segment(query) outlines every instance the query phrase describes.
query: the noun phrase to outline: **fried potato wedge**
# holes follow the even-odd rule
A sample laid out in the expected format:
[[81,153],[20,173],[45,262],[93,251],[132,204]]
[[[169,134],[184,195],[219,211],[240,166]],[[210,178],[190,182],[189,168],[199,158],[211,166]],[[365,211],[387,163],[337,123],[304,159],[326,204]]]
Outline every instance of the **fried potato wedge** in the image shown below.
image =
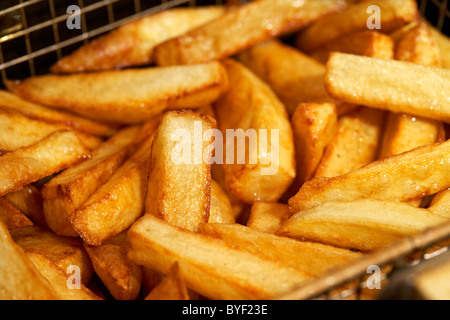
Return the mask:
[[132,66],[146,65],[153,62],[152,55],[154,47],[160,43],[171,38],[178,36],[192,29],[218,17],[224,12],[223,6],[211,6],[209,7],[187,8],[177,8],[146,16],[137,20],[130,22],[107,34],[96,39],[81,47],[69,55],[61,59],[55,64],[50,69],[52,73],[70,73],[88,71],[95,71],[122,68]]
[[[338,127],[338,113],[335,105],[331,103],[324,103],[320,104],[310,103],[301,103],[297,108],[291,120],[294,136],[296,155],[297,175],[293,184],[298,189],[305,182],[311,179],[314,175],[327,147],[336,137]],[[339,122],[339,127],[342,127],[342,119],[352,116],[344,115]]]
[[[46,278],[51,284],[60,300],[103,300],[95,294],[82,283],[74,284],[71,281],[70,276],[65,273],[59,266],[42,254],[37,252],[27,252],[27,257],[39,271],[45,279]],[[70,287],[69,283],[70,283],[75,287]]]
[[327,0],[315,1],[308,0],[300,2],[293,0],[260,0],[229,9],[221,16],[191,31],[162,43],[155,48],[154,57],[158,65],[194,64],[223,59],[231,56],[238,52],[267,39],[294,31],[329,13],[344,9],[347,5],[345,1],[337,0]]
[[35,252],[44,256],[49,260],[57,265],[63,271],[70,275],[71,272],[69,267],[75,265],[79,267],[81,283],[87,284],[90,280],[93,274],[93,269],[91,261],[87,253],[83,247],[83,243],[81,239],[77,238],[60,237],[51,232],[36,226],[26,226],[11,231],[11,237],[26,253]]
[[29,259],[23,250],[12,239],[6,226],[0,220],[0,236],[2,240],[0,243],[0,273],[0,300],[58,300],[57,294],[52,286],[40,273]]
[[69,168],[58,175],[45,184],[42,189],[43,203],[45,218],[50,229],[58,235],[67,236],[78,236],[69,220],[69,216],[74,212],[99,188],[109,180],[116,170],[120,167],[130,154],[130,145],[138,135],[141,128],[138,126],[131,126],[118,132],[92,152],[90,159]]
[[136,299],[140,292],[142,281],[142,272],[141,267],[128,259],[127,254],[127,250],[128,242],[126,236],[126,231],[125,231],[110,239],[105,243],[99,246],[93,246],[85,244],[86,250],[92,262],[95,271],[111,294],[116,300],[132,300]]
[[67,126],[77,131],[99,136],[106,137],[110,136],[117,130],[117,126],[101,123],[60,110],[49,108],[23,99],[9,92],[0,89],[0,108],[5,109],[10,109],[19,112],[32,119],[43,121],[48,123]]
[[147,214],[131,226],[128,232],[128,238],[130,245],[129,257],[136,262],[150,268],[153,268],[167,275],[174,262],[178,261],[181,274],[189,288],[210,299],[227,300],[254,299],[268,299],[285,292],[297,285],[312,278],[311,275],[258,255],[233,247],[222,240],[216,239],[174,226],[152,215]]
[[58,172],[66,168],[80,160],[80,159],[89,155],[89,152],[81,143],[76,134],[70,131],[58,131],[53,133],[37,143],[0,156],[0,197],[10,192],[21,190],[23,186]]
[[450,187],[450,177],[447,173],[450,169],[450,139],[449,141],[421,147],[404,153],[373,162],[361,168],[341,176],[329,178],[316,178],[305,183],[296,195],[289,200],[290,210],[292,214],[332,201],[352,201],[369,198],[377,200],[394,201],[408,201],[430,195]]
[[[0,109],[0,154],[3,152],[13,151],[17,149],[31,145],[38,142],[52,133],[63,130],[72,130],[72,128],[64,125],[52,124],[37,120],[31,119],[17,112]],[[84,145],[90,150],[94,149],[100,145],[102,141],[100,138],[95,136],[73,130]]]
[[289,115],[293,114],[300,103],[310,102],[323,103],[336,103],[339,113],[344,113],[353,106],[341,103],[331,98],[325,90],[324,83],[325,65],[316,61],[309,56],[277,40],[271,40],[254,46],[242,52],[237,56],[239,60],[243,64],[259,77],[271,86],[277,95],[284,104]]
[[12,230],[14,229],[33,225],[33,223],[27,216],[17,209],[14,205],[4,198],[0,198],[0,221],[5,225],[8,230]]
[[446,190],[444,190],[438,193],[433,199],[428,209],[429,210],[436,214],[438,214],[445,217],[449,217],[450,219],[450,189]]
[[151,135],[130,158],[126,160],[120,168],[116,170],[106,183],[98,189],[74,212],[68,217],[74,229],[87,244],[98,246],[114,236],[127,229],[144,213],[144,205],[147,189],[150,154],[153,137]]
[[288,205],[283,203],[274,203],[256,202],[252,205],[249,218],[247,221],[246,226],[253,229],[264,232],[269,233],[275,233],[281,226],[291,215]]
[[165,114],[155,135],[154,142],[152,146],[149,181],[145,205],[145,212],[160,218],[174,225],[194,231],[198,228],[199,222],[207,222],[209,218],[211,195],[211,164],[212,150],[207,148],[215,141],[212,131],[216,124],[214,120],[191,111],[172,111]]
[[5,199],[15,206],[18,210],[24,214],[35,224],[41,227],[46,228],[48,227],[45,218],[43,208],[43,200],[41,192],[36,186],[30,184],[23,187],[23,189],[18,191],[9,193],[4,196],[4,200]]
[[222,190],[226,193],[231,205],[234,218],[238,218],[243,212],[245,210],[246,204],[241,200],[230,192],[227,188],[225,178],[225,172],[222,164],[213,163],[211,166],[211,173],[212,179],[219,184]]
[[66,75],[45,75],[28,78],[19,83],[9,84],[9,89],[22,98],[47,105],[68,110],[72,112],[95,120],[128,124],[140,123],[158,115],[168,108],[197,108],[215,101],[227,88],[228,84],[225,70],[219,62],[186,66],[181,66],[118,70]]
[[[331,96],[342,101],[390,111],[398,113],[406,113],[446,122],[450,122],[450,109],[449,92],[450,70],[442,68],[415,64],[410,62],[379,59],[340,53],[332,53],[328,62],[325,77],[326,89]],[[419,78],[421,85],[416,85]]]
[[189,300],[188,291],[186,287],[185,282],[181,274],[180,269],[178,262],[176,261],[170,269],[168,274],[164,277],[163,281],[148,294],[145,300]]
[[[248,204],[256,201],[275,202],[279,199],[291,184],[295,176],[295,154],[292,129],[284,106],[270,87],[239,62],[228,60],[224,62],[232,87],[214,104],[220,131],[226,135],[226,145],[224,152],[224,167],[227,189],[237,197]],[[245,135],[248,135],[249,142],[247,146]],[[262,141],[265,134],[265,143]]]
[[429,26],[437,44],[440,50],[441,58],[441,63],[444,68],[450,68],[450,38],[445,35],[441,32],[432,26],[430,24]]
[[327,146],[322,158],[316,170],[314,177],[333,177],[342,175],[357,169],[378,159],[378,148],[383,132],[385,115],[383,111],[364,107],[361,107],[344,115],[339,119],[337,131]]
[[[443,124],[436,120],[413,116],[406,114],[390,113],[388,117],[380,155],[381,158],[411,150],[417,147],[434,143],[438,141],[440,134],[443,130]],[[429,27],[423,22],[419,22],[401,35],[398,40],[395,55],[396,60],[413,62],[413,63],[432,66],[440,66],[440,53]]]
[[375,250],[386,246],[403,237],[415,234],[428,228],[447,221],[447,218],[434,214],[425,209],[415,208],[408,204],[390,201],[381,201],[370,199],[363,199],[351,202],[327,202],[320,206],[307,210],[301,211],[294,215],[278,230],[277,234],[309,241],[317,242],[350,249],[357,249],[363,251]]
[[209,215],[208,222],[213,223],[235,223],[235,218],[232,206],[227,194],[217,182],[211,179],[211,193],[210,210]]
[[296,41],[296,46],[302,50],[308,53],[336,39],[349,34],[367,30],[370,18],[373,13],[368,12],[369,7],[374,6],[378,6],[380,15],[379,22],[381,27],[380,31],[384,33],[388,33],[416,19],[418,15],[417,4],[414,0],[366,0],[349,6],[345,9],[339,12],[331,14],[316,21],[300,33]]
[[338,52],[385,59],[392,59],[395,45],[394,41],[391,37],[380,32],[369,30],[359,32],[350,34],[326,43],[319,48],[311,52],[309,55],[325,65],[328,59],[331,52]]
[[219,224],[203,223],[200,228],[200,233],[223,240],[232,245],[255,254],[259,254],[271,259],[316,276],[319,276],[332,269],[337,267],[342,266],[352,260],[361,256],[360,254],[352,251],[312,242],[299,241],[256,230],[237,224]]

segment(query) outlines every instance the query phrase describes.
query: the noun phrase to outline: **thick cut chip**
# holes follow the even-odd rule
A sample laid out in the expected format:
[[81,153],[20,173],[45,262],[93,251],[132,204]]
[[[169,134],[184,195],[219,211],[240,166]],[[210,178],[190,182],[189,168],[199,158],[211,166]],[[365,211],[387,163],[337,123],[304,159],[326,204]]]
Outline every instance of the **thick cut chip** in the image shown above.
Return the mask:
[[130,245],[129,257],[137,263],[149,268],[153,268],[163,273],[167,274],[174,262],[178,261],[181,274],[189,288],[208,298],[220,300],[263,299],[269,299],[283,293],[308,280],[312,279],[311,275],[280,263],[232,246],[222,240],[216,239],[174,226],[151,215],[145,215],[131,227],[127,234]]
[[232,206],[227,194],[217,182],[211,179],[211,193],[210,210],[209,215],[208,222],[213,223],[235,223],[235,218]]
[[378,200],[407,201],[430,195],[450,187],[450,144],[450,140],[446,142],[420,147],[405,153],[379,160],[342,176],[327,178],[322,177],[306,182],[295,196],[289,200],[290,210],[293,214],[306,209],[312,208],[330,201],[351,201],[370,198]]
[[74,212],[69,217],[69,221],[71,222],[74,229],[87,244],[98,246],[114,236],[127,229],[144,213],[144,204],[148,181],[148,173],[151,147],[153,138],[151,135],[142,145],[109,179],[109,180],[98,189]]
[[149,293],[145,299],[146,300],[189,300],[188,290],[187,290],[184,279],[182,277],[180,271],[179,264],[176,262],[170,269],[169,273],[165,277],[162,282]]
[[[297,175],[292,187],[298,188],[295,192],[307,181],[311,179],[316,171],[317,167],[320,163],[326,148],[335,137],[338,126],[338,116],[335,104],[327,103],[318,104],[310,103],[302,103],[297,108],[291,120],[293,129],[296,154]],[[344,115],[339,122],[341,123],[348,116]]]
[[211,194],[211,165],[212,149],[209,148],[214,141],[212,130],[215,126],[215,121],[211,118],[205,117],[192,111],[173,111],[166,114],[163,118],[154,139],[152,149],[148,189],[145,206],[145,212],[151,214],[177,226],[195,231],[198,227],[199,223],[208,221],[210,208]]
[[168,108],[197,108],[215,101],[227,88],[228,84],[225,70],[219,62],[186,66],[164,67],[107,71],[66,75],[47,75],[32,77],[17,83],[10,83],[9,88],[18,95],[29,100],[58,108],[62,108],[89,118],[103,121],[130,124],[143,122],[156,116]]
[[[17,149],[31,145],[43,139],[52,133],[62,130],[73,130],[69,126],[47,123],[43,121],[35,120],[29,118],[17,112],[0,109],[0,154],[4,152],[13,151]],[[102,141],[99,137],[80,132],[74,131],[83,144],[90,150],[94,149],[100,145]]]
[[256,201],[273,202],[277,201],[291,184],[295,176],[295,154],[292,129],[284,106],[268,85],[262,81],[243,65],[238,62],[228,60],[224,62],[229,78],[232,85],[229,91],[220,98],[215,105],[218,123],[225,140],[222,160],[216,153],[219,161],[223,161],[227,188],[232,193],[246,203],[252,203]]
[[288,205],[283,203],[274,203],[256,202],[252,205],[249,218],[246,225],[247,227],[264,232],[271,233],[275,233],[281,226],[291,215]]
[[[296,41],[297,47],[304,51],[309,52],[322,46],[333,40],[349,34],[367,30],[369,23],[379,23],[380,31],[384,33],[389,33],[416,19],[418,13],[416,0],[366,0],[349,6],[345,9],[341,11],[327,16],[315,22],[300,33]],[[377,20],[373,18],[373,13],[378,14]]]
[[33,225],[33,223],[27,216],[17,209],[14,205],[4,198],[0,198],[0,221],[6,226],[9,231],[14,229]]
[[434,213],[450,218],[450,189],[448,190],[444,190],[437,194],[433,199],[428,209]]
[[128,259],[127,254],[128,243],[126,237],[126,230],[99,246],[93,246],[85,244],[86,250],[92,262],[95,271],[116,301],[117,300],[132,300],[136,299],[140,292],[142,281],[142,272],[141,267]]
[[315,173],[314,177],[332,177],[342,175],[359,168],[378,159],[378,147],[383,131],[384,125],[384,111],[363,107],[361,107],[344,115],[339,119],[337,131],[330,142],[327,146],[320,163]]
[[218,17],[223,13],[224,9],[222,6],[212,6],[210,7],[188,8],[178,8],[151,15],[126,24],[111,32],[81,47],[74,52],[58,61],[50,70],[55,73],[70,73],[84,71],[95,71],[150,64],[153,60],[153,50],[155,46],[164,41],[182,34],[192,29]]
[[325,81],[326,89],[332,97],[342,101],[390,111],[398,113],[406,113],[446,122],[450,122],[450,86],[450,70],[438,67],[418,65],[410,62],[379,59],[340,53],[332,53],[327,65],[327,71],[325,75]]
[[89,155],[89,151],[83,146],[76,134],[70,131],[57,131],[37,143],[0,156],[0,197],[10,192],[21,190],[23,186],[56,173],[66,168],[80,160],[80,159]]
[[430,24],[431,31],[440,50],[441,58],[441,63],[444,68],[450,68],[450,38],[445,35],[441,32],[432,26]]
[[183,35],[164,42],[155,48],[155,61],[160,65],[193,64],[223,59],[264,40],[294,31],[329,13],[344,9],[347,5],[345,1],[339,0],[307,0],[303,1],[293,0],[260,0],[227,10],[224,14],[212,21]]
[[[27,257],[39,271],[45,279],[46,279],[51,283],[57,295],[60,300],[103,300],[82,283],[78,283],[76,279],[74,280],[58,266],[58,265],[42,254],[37,252],[28,252]],[[74,270],[76,270],[75,266]]]
[[310,56],[324,64],[328,61],[329,56],[331,52],[339,52],[364,56],[380,58],[381,59],[392,59],[394,50],[395,43],[393,39],[389,36],[376,31],[369,30],[351,34],[337,39],[327,43],[319,48],[310,53]]
[[41,254],[54,263],[70,276],[73,271],[71,266],[76,265],[79,269],[81,283],[87,284],[91,278],[93,274],[92,264],[88,255],[84,249],[81,239],[75,238],[60,237],[51,232],[36,226],[27,226],[10,231],[13,239],[26,253],[35,252]]
[[0,108],[5,109],[10,109],[19,112],[32,119],[38,120],[53,124],[68,126],[75,130],[89,134],[108,137],[112,135],[117,130],[117,126],[101,123],[60,110],[49,108],[23,99],[13,94],[3,90],[0,90]]
[[[389,113],[388,119],[382,145],[380,157],[381,158],[411,150],[417,147],[438,142],[439,136],[443,130],[441,122],[421,117],[412,116],[408,114]],[[399,37],[395,54],[395,58],[399,60],[412,62],[418,64],[433,66],[440,66],[440,53],[429,27],[424,22],[420,22],[406,31]]]
[[69,220],[69,216],[74,212],[99,188],[104,184],[123,163],[130,154],[130,145],[137,136],[141,127],[128,127],[120,131],[113,136],[107,141],[103,143],[100,147],[93,151],[89,159],[64,171],[55,177],[42,187],[43,202],[45,217],[48,225],[56,234],[64,236],[78,236]]
[[259,254],[275,261],[279,261],[294,268],[304,271],[315,276],[319,276],[332,269],[343,265],[356,258],[362,255],[352,251],[312,242],[299,241],[256,230],[237,224],[201,224],[200,233],[208,235],[223,240],[241,249],[246,250],[255,254]]
[[352,249],[357,249],[363,251],[374,250],[384,247],[401,238],[418,233],[448,220],[447,218],[434,214],[425,209],[419,209],[405,203],[365,199],[352,202],[329,202],[317,207],[299,212],[290,218],[276,233],[280,235]]
[[5,225],[0,220],[0,237],[3,241],[0,241],[0,300],[54,300],[58,299],[57,294],[52,286],[40,273],[29,259],[25,253],[13,240]]
[[14,205],[18,210],[24,214],[35,224],[43,228],[47,228],[47,223],[45,219],[43,208],[43,201],[41,191],[37,187],[32,184],[23,187],[23,189],[18,191],[9,193],[4,196],[4,198]]
[[284,104],[290,116],[292,115],[300,103],[312,102],[321,103],[336,103],[339,113],[343,113],[352,108],[352,105],[341,103],[331,98],[325,90],[324,83],[325,65],[318,62],[309,56],[295,49],[276,40],[272,40],[254,46],[243,52],[238,55],[238,59],[254,73],[263,80],[268,83]]

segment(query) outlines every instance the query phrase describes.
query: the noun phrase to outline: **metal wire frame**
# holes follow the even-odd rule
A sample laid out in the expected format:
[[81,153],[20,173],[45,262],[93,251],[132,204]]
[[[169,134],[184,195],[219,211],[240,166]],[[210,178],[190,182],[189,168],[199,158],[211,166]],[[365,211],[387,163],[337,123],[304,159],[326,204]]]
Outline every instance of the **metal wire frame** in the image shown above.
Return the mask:
[[[341,300],[353,296],[352,299],[357,299],[361,298],[361,294],[366,285],[366,280],[368,276],[367,271],[368,266],[374,265],[387,270],[383,275],[382,281],[388,281],[391,274],[395,271],[404,267],[418,264],[423,260],[428,260],[449,250],[448,243],[450,239],[450,221],[444,223],[412,236],[404,238],[383,249],[378,250],[342,267],[335,270],[317,279],[312,280],[277,298],[283,300],[310,300],[314,299]],[[336,290],[340,288],[347,288],[344,290]]]
[[[82,33],[61,42],[57,24],[66,21],[73,13],[68,13],[56,16],[54,0],[30,0],[26,1],[20,0],[19,4],[0,11],[0,17],[19,10],[21,18],[21,29],[11,33],[0,36],[0,71],[4,81],[6,78],[6,70],[11,67],[26,62],[28,62],[31,77],[36,75],[34,60],[38,57],[54,52],[57,54],[57,58],[61,58],[62,54],[62,49],[75,44],[82,43],[87,43],[90,39],[102,34],[106,33],[122,25],[143,17],[147,15],[163,11],[178,6],[186,4],[190,6],[196,6],[196,0],[161,0],[159,4],[145,10],[141,10],[143,0],[133,0],[135,14],[126,17],[119,20],[115,20],[113,8],[113,4],[118,3],[123,0],[101,0],[89,5],[84,5],[84,0],[77,0],[77,4],[80,9],[81,27]],[[32,26],[28,26],[25,8],[45,1],[49,4],[51,18],[45,21]],[[24,36],[26,49],[26,54],[15,58],[9,61],[4,61],[4,55],[2,51],[2,43]],[[52,27],[53,33],[54,44],[35,51],[32,48],[30,41],[30,34],[37,31],[42,30],[48,27]],[[107,18],[104,25],[93,30],[88,31],[86,20],[86,14],[101,8],[107,8]],[[221,0],[210,1],[211,4],[222,4]]]

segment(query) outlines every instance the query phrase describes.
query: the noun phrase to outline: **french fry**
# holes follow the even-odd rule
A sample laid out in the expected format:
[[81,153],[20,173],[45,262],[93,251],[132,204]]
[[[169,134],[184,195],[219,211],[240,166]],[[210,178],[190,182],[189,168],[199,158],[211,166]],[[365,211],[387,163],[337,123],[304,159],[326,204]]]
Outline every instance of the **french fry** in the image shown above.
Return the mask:
[[447,221],[447,218],[432,213],[426,209],[414,208],[408,204],[390,201],[382,201],[370,199],[364,199],[351,202],[329,202],[308,210],[301,211],[294,215],[278,230],[277,234],[309,241],[322,243],[344,248],[368,251],[379,249],[388,245],[394,241],[410,235],[415,234],[428,228]]
[[99,188],[104,184],[123,163],[130,154],[130,145],[137,136],[141,128],[137,125],[121,130],[104,143],[98,148],[92,152],[90,159],[87,160],[64,171],[46,183],[42,189],[43,203],[45,218],[50,229],[58,235],[67,236],[78,236],[69,220],[69,216],[74,212]]
[[142,280],[142,271],[140,267],[127,258],[127,249],[128,243],[126,237],[126,230],[99,246],[93,246],[85,244],[85,248],[92,262],[95,271],[111,294],[116,300],[133,300],[137,298],[140,292]]
[[[443,130],[441,122],[420,117],[417,117],[406,114],[389,113],[387,123],[382,145],[380,157],[385,157],[411,150],[417,147],[437,142],[440,134]],[[440,66],[440,53],[429,27],[423,22],[419,22],[404,33],[398,40],[395,54],[395,58],[399,60],[412,62],[418,64],[433,66]]]
[[0,254],[2,258],[0,260],[0,299],[5,300],[59,300],[56,292],[52,286],[40,273],[24,252],[18,245],[14,243],[6,226],[0,220],[0,236],[2,240],[0,243]]
[[184,280],[181,275],[180,270],[179,263],[175,262],[168,273],[160,284],[156,287],[146,296],[145,300],[189,300],[189,296]]
[[213,223],[235,223],[235,218],[232,206],[227,194],[215,180],[211,180],[211,193],[210,210],[209,215],[208,222]]
[[231,56],[238,52],[267,39],[294,31],[329,13],[344,9],[347,5],[345,1],[338,0],[304,1],[300,2],[293,0],[262,0],[253,2],[237,7],[231,8],[218,18],[178,37],[169,40],[157,46],[154,53],[156,64],[161,65],[194,64],[223,59]]
[[438,214],[445,217],[449,217],[450,219],[450,189],[448,190],[444,190],[438,193],[433,199],[428,209],[429,210],[436,214]]
[[32,77],[17,83],[6,83],[9,89],[24,99],[67,110],[80,115],[99,121],[112,122],[128,124],[141,123],[158,115],[168,108],[197,108],[215,101],[227,88],[228,84],[225,70],[219,62],[211,62],[213,63],[185,66],[119,70],[65,75],[47,75]]
[[82,144],[76,135],[70,131],[57,131],[37,143],[0,156],[0,197],[10,192],[21,190],[23,186],[58,172],[66,168],[80,160],[80,159],[89,155],[88,151]]
[[98,122],[63,111],[50,108],[25,100],[13,94],[3,90],[0,90],[0,108],[5,109],[10,109],[19,112],[32,119],[38,120],[53,124],[68,126],[75,130],[89,134],[107,137],[112,135],[117,130],[117,126]]
[[[450,80],[450,70],[438,67],[424,66],[408,62],[372,58],[340,53],[332,53],[327,65],[327,71],[325,75],[325,83],[328,93],[333,97],[342,101],[390,111],[397,113],[405,113],[446,122],[450,122],[450,105],[448,84]],[[417,86],[417,79],[421,80],[421,85]]]
[[211,175],[213,180],[219,184],[221,188],[227,195],[230,201],[234,218],[238,218],[242,213],[245,210],[246,204],[241,200],[230,192],[227,188],[225,178],[225,172],[222,164],[213,163],[211,166]]
[[338,52],[385,59],[392,59],[395,45],[393,39],[389,36],[376,31],[369,30],[350,34],[329,42],[317,49],[311,52],[309,55],[318,61],[324,64],[328,61],[329,56],[331,52]]
[[12,238],[27,254],[33,252],[39,253],[58,266],[63,271],[69,275],[71,274],[70,267],[76,265],[80,271],[80,279],[81,283],[86,284],[89,282],[93,274],[93,268],[89,257],[83,246],[81,239],[75,238],[60,237],[51,232],[36,226],[27,226],[15,229],[10,232]]
[[[233,85],[228,92],[221,96],[215,104],[215,108],[220,131],[225,133],[229,130],[226,138],[228,146],[231,138],[230,131],[233,131],[238,140],[233,149],[229,146],[224,149],[224,169],[227,189],[237,197],[248,204],[257,201],[274,202],[278,200],[291,184],[295,176],[295,155],[292,131],[287,114],[283,105],[269,87],[244,66],[238,62],[228,60],[224,62],[230,81]],[[237,134],[242,131],[244,136],[249,134],[249,142],[247,147],[244,140]],[[261,133],[267,132],[266,145],[262,144]],[[248,161],[240,161],[246,156],[248,152]],[[254,133],[252,142],[251,134]]]
[[449,38],[441,32],[434,27],[430,25],[429,26],[434,37],[440,50],[442,67],[446,68],[450,68],[450,38]]
[[61,59],[50,68],[51,72],[56,73],[70,73],[86,71],[95,71],[150,64],[153,60],[153,48],[160,43],[166,40],[177,36],[218,17],[224,12],[223,6],[209,6],[211,7],[187,8],[177,8],[150,15],[126,24],[107,34],[96,39],[81,47],[69,55]]
[[39,271],[45,279],[46,279],[51,283],[59,299],[64,300],[103,300],[95,294],[83,284],[79,282],[78,287],[75,287],[77,284],[72,284],[74,288],[71,288],[68,284],[70,281],[69,276],[59,267],[49,259],[40,253],[36,252],[27,252],[27,257]]
[[203,223],[200,228],[200,233],[223,240],[232,245],[255,254],[259,254],[271,259],[308,273],[314,276],[319,276],[332,269],[343,265],[354,259],[360,257],[359,253],[318,243],[299,241],[256,230],[237,224],[219,224]]
[[252,206],[250,215],[246,225],[248,227],[260,231],[270,233],[275,233],[281,226],[291,215],[288,205],[283,203],[273,203],[255,202]]
[[388,33],[399,28],[408,23],[416,19],[418,14],[417,3],[413,0],[366,0],[349,6],[345,9],[339,12],[331,14],[316,21],[300,33],[296,41],[297,47],[306,52],[310,52],[336,39],[349,34],[367,30],[368,26],[368,20],[372,14],[367,12],[369,7],[375,5],[379,8],[380,15],[379,20],[381,32]]
[[[53,124],[31,119],[19,113],[0,109],[0,154],[3,152],[13,151],[17,149],[31,145],[38,142],[52,133],[62,130],[72,130],[69,126]],[[102,141],[99,137],[94,136],[80,132],[74,131],[82,143],[90,150],[94,149],[99,146]]]
[[282,264],[234,247],[221,240],[213,238],[174,226],[151,215],[147,214],[134,224],[128,232],[128,238],[130,245],[129,257],[137,263],[149,268],[153,268],[164,274],[168,273],[174,262],[178,261],[181,274],[189,288],[208,298],[221,300],[254,299],[267,299],[282,293],[307,280],[312,278],[312,276]]
[[109,180],[98,189],[74,212],[68,217],[74,229],[87,244],[98,246],[114,236],[127,229],[144,213],[144,204],[148,181],[148,166],[150,158],[150,152],[153,139],[153,134],[140,147],[109,179]]
[[290,210],[292,214],[315,207],[330,201],[352,201],[370,198],[375,200],[396,201],[408,201],[430,195],[450,187],[450,177],[447,173],[450,168],[450,139],[449,141],[421,147],[404,153],[373,162],[361,168],[341,176],[329,178],[316,178],[305,183],[296,195],[289,200]]
[[384,111],[363,107],[361,107],[344,115],[339,119],[336,133],[327,146],[320,163],[317,167],[314,177],[331,177],[340,176],[349,172],[357,169],[376,160],[378,156],[378,146],[383,133]]
[[43,201],[41,191],[34,185],[30,184],[23,187],[23,189],[18,191],[9,193],[4,196],[4,200],[5,199],[15,206],[18,210],[24,214],[35,224],[39,226],[44,228],[48,228],[47,223],[45,219],[43,208]]
[[12,230],[17,228],[21,228],[21,227],[33,225],[33,222],[25,215],[17,209],[14,205],[4,198],[0,198],[0,221],[5,225],[8,230]]
[[272,40],[254,46],[242,52],[237,56],[239,60],[243,64],[259,77],[270,85],[283,103],[289,115],[293,114],[300,103],[310,102],[321,103],[335,103],[339,113],[344,113],[354,106],[341,103],[331,98],[325,90],[324,83],[325,65],[316,61],[309,56],[277,40]]
[[[171,111],[164,116],[156,133],[152,147],[149,181],[145,205],[145,212],[151,214],[180,227],[195,231],[199,223],[208,221],[210,208],[211,194],[211,164],[212,150],[207,149],[214,140],[211,129],[215,128],[215,122],[212,118],[208,118],[191,111]],[[182,130],[177,136],[177,130]]]

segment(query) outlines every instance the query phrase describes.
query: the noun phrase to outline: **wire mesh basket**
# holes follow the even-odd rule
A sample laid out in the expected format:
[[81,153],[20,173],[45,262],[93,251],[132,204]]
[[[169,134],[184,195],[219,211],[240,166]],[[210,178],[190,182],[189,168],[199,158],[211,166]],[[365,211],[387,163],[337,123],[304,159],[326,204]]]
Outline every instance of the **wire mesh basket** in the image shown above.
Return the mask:
[[[16,79],[47,73],[51,64],[97,36],[104,34],[124,24],[147,15],[176,7],[224,4],[226,0],[160,0],[74,0],[70,2],[63,0],[3,0],[0,4],[0,73],[3,81],[9,78]],[[383,281],[388,281],[390,276],[396,269],[426,261],[449,250],[450,222],[414,236],[403,239],[389,247],[366,256],[352,264],[336,270],[325,276],[310,282],[279,298],[286,299],[362,299],[367,291],[368,266],[376,265],[383,269]],[[449,0],[417,0],[421,14],[438,29],[448,34],[450,21]],[[80,23],[79,28],[68,29],[67,22],[73,13],[67,10],[70,3],[79,7]],[[377,296],[371,293],[372,298]],[[235,3],[240,1],[229,1]]]

